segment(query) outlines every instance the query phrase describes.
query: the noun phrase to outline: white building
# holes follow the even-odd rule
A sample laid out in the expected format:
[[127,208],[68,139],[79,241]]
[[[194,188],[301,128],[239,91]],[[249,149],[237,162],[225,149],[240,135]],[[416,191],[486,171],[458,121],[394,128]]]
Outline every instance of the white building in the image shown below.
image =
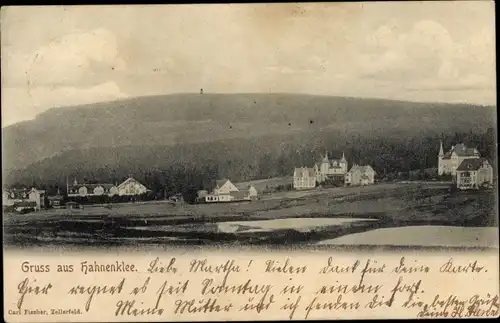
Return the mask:
[[336,178],[342,180],[344,179],[344,177],[348,170],[348,163],[343,152],[341,159],[329,159],[327,151],[325,154],[321,162],[314,165],[314,170],[316,174],[316,182],[321,183],[328,179],[334,179]]
[[345,175],[345,185],[352,186],[361,186],[373,184],[375,183],[375,177],[376,173],[371,166],[367,165],[362,166],[354,164],[352,168]]
[[493,169],[490,163],[484,158],[471,158],[469,159],[464,159],[461,163],[456,170],[456,182],[457,188],[462,190],[475,189],[479,189],[482,185],[490,186],[493,182]]
[[145,194],[148,190],[145,186],[135,179],[131,177],[128,178],[128,179],[123,182],[117,187],[118,195],[121,196],[133,196]]
[[316,187],[316,183],[322,183],[328,180],[337,180],[343,182],[348,169],[348,163],[343,152],[341,159],[330,159],[327,151],[320,162],[316,163],[312,168],[302,167],[294,169],[293,186],[296,189],[308,189]]
[[206,192],[198,192],[198,199],[207,203],[222,202],[250,201],[258,199],[258,191],[251,185],[246,188],[248,189],[240,189],[229,180],[225,179],[216,181],[216,186],[211,194],[206,194]]
[[72,185],[67,184],[67,193],[68,197],[83,197],[98,196],[102,196],[106,195],[109,196],[113,196],[118,194],[118,189],[115,185],[111,184],[107,184],[101,183],[96,184],[80,183],[75,179]]
[[315,168],[310,168],[303,167],[299,168],[295,168],[294,172],[293,181],[293,188],[297,190],[314,188],[316,185],[317,177],[317,173]]
[[470,148],[466,146],[462,143],[452,147],[447,153],[444,153],[442,142],[441,141],[440,148],[438,158],[438,175],[456,175],[456,170],[461,163],[466,159],[478,159],[481,157],[480,154],[476,148]]
[[36,210],[41,210],[39,209],[45,208],[45,200],[46,196],[44,190],[39,190],[35,188],[29,189],[24,188],[22,189],[7,189],[3,191],[2,200],[2,206],[13,206],[17,204],[26,204],[27,202],[31,202]]
[[231,192],[235,192],[239,191],[237,187],[229,180],[228,179],[225,179],[221,180],[217,180],[216,182],[216,186],[213,191],[213,193],[217,195],[230,194]]
[[119,185],[115,185],[106,183],[88,184],[90,183],[78,183],[76,179],[72,185],[67,184],[67,191],[68,197],[78,197],[108,196],[110,197],[118,195],[121,196],[133,196],[145,194],[148,190],[145,186],[133,178],[131,176]]

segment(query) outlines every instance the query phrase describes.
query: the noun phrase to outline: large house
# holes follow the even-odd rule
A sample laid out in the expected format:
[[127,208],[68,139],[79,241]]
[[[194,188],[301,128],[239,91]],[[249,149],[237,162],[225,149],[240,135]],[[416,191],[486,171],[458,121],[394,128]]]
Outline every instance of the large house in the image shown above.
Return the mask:
[[348,170],[348,164],[343,152],[341,159],[329,159],[327,151],[325,154],[322,161],[314,165],[314,170],[316,174],[316,182],[321,183],[328,179],[337,179],[343,181],[344,177]]
[[2,202],[3,206],[15,206],[19,204],[25,204],[28,202],[32,204],[36,211],[46,207],[45,200],[46,195],[44,190],[39,190],[35,188],[29,189],[23,188],[21,189],[7,189],[3,191]]
[[74,197],[78,196],[83,197],[104,196],[108,196],[110,197],[118,195],[119,196],[132,196],[141,195],[147,192],[148,190],[145,186],[130,176],[127,180],[118,185],[103,183],[92,184],[86,183],[78,183],[76,179],[72,185],[68,185],[67,189],[68,197]]
[[374,184],[376,172],[374,170],[370,165],[366,165],[362,166],[360,165],[354,164],[350,170],[345,175],[345,185],[352,186],[362,186],[367,185]]
[[294,189],[310,189],[316,187],[316,183],[322,183],[328,180],[337,180],[343,182],[348,169],[348,163],[343,152],[341,159],[330,159],[328,156],[328,152],[326,152],[322,159],[311,168],[303,167],[295,168],[294,172],[293,185]]
[[317,178],[317,173],[315,168],[299,167],[301,168],[295,168],[294,172],[293,181],[293,188],[297,190],[314,188],[316,186]]
[[441,141],[440,148],[438,158],[438,175],[456,175],[456,171],[458,167],[464,160],[469,159],[478,159],[481,157],[480,154],[476,148],[470,148],[461,143],[451,147],[451,149],[446,153],[444,153],[442,142]]
[[82,197],[105,196],[114,196],[118,194],[118,189],[116,185],[104,183],[93,184],[85,183],[78,183],[76,179],[72,185],[67,184],[67,193],[68,197]]
[[474,189],[478,189],[484,185],[489,186],[493,183],[493,169],[490,163],[484,158],[472,158],[468,159],[464,159],[456,169],[456,182],[457,188],[463,190]]
[[118,195],[123,196],[132,196],[145,194],[148,190],[146,187],[135,179],[131,177],[130,177],[122,183],[117,187],[118,191]]
[[253,186],[249,186],[245,189],[243,188],[239,188],[228,179],[216,180],[216,185],[211,194],[204,191],[200,191],[198,198],[201,201],[209,203],[220,202],[252,201],[258,198],[258,192]]

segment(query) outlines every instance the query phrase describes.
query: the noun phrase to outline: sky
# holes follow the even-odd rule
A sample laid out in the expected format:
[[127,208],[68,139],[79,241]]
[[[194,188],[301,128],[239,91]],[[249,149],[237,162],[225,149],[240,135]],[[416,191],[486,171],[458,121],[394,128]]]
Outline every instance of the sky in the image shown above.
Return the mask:
[[205,93],[233,93],[278,92],[381,98],[416,101],[461,102],[490,105],[496,103],[494,1],[352,3],[159,5],[99,6],[1,7],[2,127],[30,119],[51,108],[148,95],[179,93],[198,93],[202,87]]

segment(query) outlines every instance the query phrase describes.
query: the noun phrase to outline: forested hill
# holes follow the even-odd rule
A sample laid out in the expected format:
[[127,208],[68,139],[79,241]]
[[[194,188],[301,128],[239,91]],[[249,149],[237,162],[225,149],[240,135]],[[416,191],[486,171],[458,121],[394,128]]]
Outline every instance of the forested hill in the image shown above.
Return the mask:
[[373,163],[378,169],[432,166],[435,161],[440,137],[446,141],[461,140],[476,145],[488,146],[484,135],[487,128],[495,128],[495,108],[460,104],[438,104],[291,94],[180,94],[146,97],[74,107],[52,109],[32,120],[3,128],[3,164],[4,184],[65,183],[65,176],[108,181],[118,181],[129,174],[158,186],[155,181],[171,182],[189,180],[202,183],[213,177],[230,177],[236,181],[289,174],[295,166],[310,165],[327,149],[337,156],[344,150],[351,161]]
[[468,131],[472,129],[483,128],[495,120],[495,109],[481,106],[405,102],[385,100],[290,94],[179,94],[161,96],[141,97],[119,101],[64,108],[54,108],[40,115],[36,119],[3,128],[4,169],[20,168],[65,151],[101,147],[142,146],[165,146],[181,143],[206,142],[236,138],[249,138],[270,135],[334,130],[354,134],[384,134],[396,131],[401,131],[408,134],[449,131]]
[[202,188],[210,188],[216,179],[229,178],[234,181],[242,181],[292,175],[294,166],[311,166],[321,158],[327,148],[332,157],[340,157],[344,151],[350,166],[354,163],[372,165],[380,177],[401,172],[436,167],[440,139],[444,137],[444,145],[448,148],[454,143],[463,142],[478,148],[481,154],[493,161],[495,157],[495,139],[493,127],[482,133],[470,132],[429,136],[424,134],[413,137],[397,136],[380,137],[374,136],[347,136],[342,133],[333,132],[270,136],[247,139],[230,139],[207,143],[182,144],[171,146],[128,146],[112,148],[95,148],[69,151],[33,164],[22,170],[10,172],[4,179],[4,184],[19,186],[34,186],[44,188],[55,193],[58,187],[65,188],[66,177],[71,181],[76,177],[79,181],[116,183],[122,181],[131,175],[145,184],[156,192],[162,192],[165,188],[172,193],[179,192],[191,187]]

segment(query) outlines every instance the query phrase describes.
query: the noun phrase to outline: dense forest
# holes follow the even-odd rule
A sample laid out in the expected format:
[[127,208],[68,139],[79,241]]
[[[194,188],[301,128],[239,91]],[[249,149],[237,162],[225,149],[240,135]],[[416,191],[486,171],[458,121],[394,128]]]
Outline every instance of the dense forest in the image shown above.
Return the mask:
[[[116,161],[108,150],[117,152],[116,159],[122,159],[128,151],[132,156],[137,152],[149,154],[153,157],[170,158],[158,150],[165,150],[176,156],[193,147],[202,151],[202,156],[211,155],[203,150],[213,147],[219,153],[225,153],[224,146],[228,146],[230,162],[234,146],[240,146],[244,164],[252,165],[254,170],[244,170],[254,176],[257,160],[263,158],[260,164],[267,164],[265,154],[269,153],[271,159],[278,159],[276,150],[288,145],[294,146],[284,149],[284,158],[294,165],[298,162],[290,150],[301,149],[309,155],[317,149],[337,150],[352,148],[361,137],[384,137],[387,145],[400,145],[405,141],[389,139],[399,137],[420,139],[424,135],[439,135],[443,132],[467,131],[485,127],[493,127],[496,113],[495,107],[466,104],[422,103],[387,100],[295,94],[263,93],[259,94],[176,94],[133,98],[112,102],[95,103],[90,105],[50,109],[31,120],[12,125],[2,129],[3,171],[20,170],[48,158],[67,153],[77,156],[73,151],[80,150],[86,153],[95,148],[102,148],[96,156],[104,155],[107,165],[115,165]],[[157,167],[164,168],[172,162],[159,161]],[[153,153],[142,146],[150,146]],[[273,166],[277,173],[283,172]],[[304,162],[312,162],[305,157]],[[263,175],[269,172],[263,169]]]
[[407,178],[410,171],[423,172],[427,169],[437,167],[437,157],[441,139],[447,152],[453,144],[463,143],[471,147],[477,147],[481,154],[495,163],[496,157],[495,133],[493,127],[483,131],[477,131],[408,136],[403,133],[383,136],[348,135],[342,132],[326,132],[296,136],[273,136],[228,140],[206,143],[181,144],[173,146],[137,146],[110,148],[94,148],[70,151],[34,164],[21,171],[12,171],[3,182],[10,186],[33,186],[48,190],[48,194],[55,194],[59,188],[64,193],[67,179],[71,182],[76,178],[80,182],[119,183],[131,175],[147,186],[157,198],[199,189],[211,189],[216,179],[228,178],[235,182],[292,175],[294,167],[306,166],[311,167],[318,162],[327,150],[331,158],[340,158],[343,151],[350,165],[355,164],[371,164],[381,179]]

